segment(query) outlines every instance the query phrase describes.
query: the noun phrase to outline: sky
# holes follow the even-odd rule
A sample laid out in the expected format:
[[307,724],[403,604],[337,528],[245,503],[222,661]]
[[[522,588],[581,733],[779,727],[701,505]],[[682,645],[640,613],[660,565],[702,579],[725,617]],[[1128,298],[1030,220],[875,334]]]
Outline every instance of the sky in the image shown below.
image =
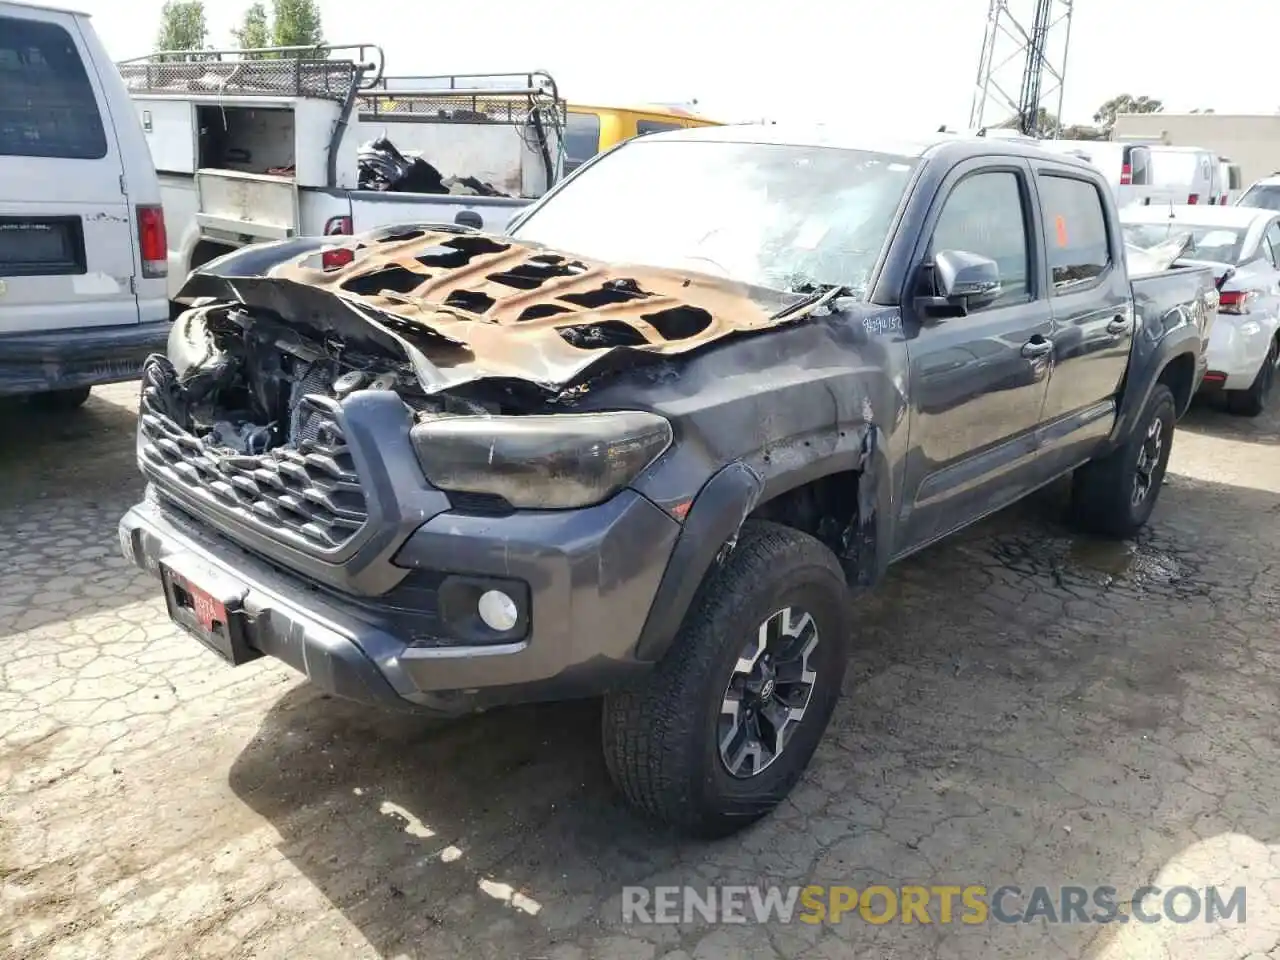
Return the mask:
[[[990,0],[552,0],[538,3],[503,0],[448,4],[415,0],[319,0],[327,40],[378,44],[385,50],[390,75],[548,70],[570,103],[697,102],[699,112],[723,121],[769,120],[875,126],[890,134],[967,128]],[[1212,108],[1219,113],[1274,113],[1280,110],[1280,92],[1271,88],[1280,6],[1261,0],[1075,0],[1065,81],[1064,122],[1089,122],[1100,103],[1120,93],[1160,98],[1170,111]],[[61,0],[65,5],[94,14],[95,27],[114,60],[147,53],[154,42],[162,0]],[[231,46],[230,36],[249,0],[205,0],[212,45]],[[1016,96],[1021,70],[1019,59],[997,75],[1003,87]],[[1034,0],[1007,0],[1015,18],[1030,27]],[[997,104],[984,120],[999,123],[1009,112]],[[1002,38],[996,61],[1011,52],[1011,42]],[[1053,32],[1060,45],[1066,34],[1060,25]]]

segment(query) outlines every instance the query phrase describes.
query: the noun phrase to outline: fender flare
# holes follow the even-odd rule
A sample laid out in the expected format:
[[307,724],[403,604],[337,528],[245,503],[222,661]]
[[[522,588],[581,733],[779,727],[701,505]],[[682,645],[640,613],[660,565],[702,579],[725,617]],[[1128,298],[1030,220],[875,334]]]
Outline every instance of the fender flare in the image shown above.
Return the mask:
[[1147,357],[1138,376],[1127,383],[1120,399],[1115,425],[1110,438],[1110,445],[1113,449],[1127,438],[1144,410],[1151,395],[1171,363],[1183,356],[1190,357],[1193,365],[1193,378],[1186,404],[1176,412],[1180,419],[1199,387],[1199,378],[1204,373],[1199,358],[1199,333],[1193,329],[1187,329],[1180,333],[1168,336],[1161,340],[1155,351]]
[[765,486],[764,477],[742,461],[724,466],[702,487],[688,513],[650,608],[649,613],[636,645],[636,659],[647,662],[659,660],[670,646],[703,579],[725,546],[735,541],[740,528],[760,500]]
[[636,645],[635,658],[646,663],[659,660],[670,647],[707,573],[734,544],[741,526],[761,502],[794,488],[832,474],[853,470],[862,473],[858,491],[858,521],[843,532],[839,554],[851,589],[856,591],[872,586],[883,576],[891,556],[893,511],[892,478],[878,428],[867,428],[860,447],[817,462],[821,469],[767,478],[758,466],[740,460],[722,468],[701,489],[689,510]]

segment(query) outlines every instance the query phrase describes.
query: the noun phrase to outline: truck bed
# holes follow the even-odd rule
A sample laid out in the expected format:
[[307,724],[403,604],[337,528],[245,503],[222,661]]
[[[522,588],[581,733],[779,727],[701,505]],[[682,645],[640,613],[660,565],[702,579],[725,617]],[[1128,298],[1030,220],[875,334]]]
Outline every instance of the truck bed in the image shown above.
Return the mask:
[[1200,331],[1201,355],[1207,345],[1216,311],[1204,311],[1200,306],[1209,292],[1216,292],[1216,277],[1210,266],[1174,264],[1169,270],[1131,277],[1135,308],[1139,316],[1138,329],[1158,330],[1188,320],[1193,321]]

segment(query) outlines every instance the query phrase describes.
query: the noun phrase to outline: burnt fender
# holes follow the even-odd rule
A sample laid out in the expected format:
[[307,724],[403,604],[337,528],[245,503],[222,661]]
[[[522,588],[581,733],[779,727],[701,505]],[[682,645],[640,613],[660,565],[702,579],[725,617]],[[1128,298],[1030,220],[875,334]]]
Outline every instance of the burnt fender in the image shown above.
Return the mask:
[[850,586],[856,590],[870,588],[879,583],[887,571],[891,556],[895,553],[893,521],[897,514],[892,481],[893,474],[887,456],[882,431],[873,427],[865,435],[857,468],[860,474],[858,490],[858,515],[856,521],[846,532],[840,557]]
[[721,468],[701,489],[688,513],[636,646],[636,660],[655,661],[661,658],[670,645],[706,573],[716,561],[722,549],[734,540],[744,521],[760,500],[765,484],[764,478],[754,469],[740,461]]

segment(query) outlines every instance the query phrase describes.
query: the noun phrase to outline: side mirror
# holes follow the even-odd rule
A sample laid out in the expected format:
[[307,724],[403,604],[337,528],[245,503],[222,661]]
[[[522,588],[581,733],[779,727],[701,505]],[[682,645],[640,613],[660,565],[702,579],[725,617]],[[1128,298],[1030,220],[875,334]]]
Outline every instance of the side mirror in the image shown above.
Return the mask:
[[963,316],[971,309],[987,305],[999,297],[1002,291],[998,265],[991,259],[967,251],[947,250],[936,253],[932,266],[935,296],[920,297],[917,302],[921,308],[935,315],[958,312]]

